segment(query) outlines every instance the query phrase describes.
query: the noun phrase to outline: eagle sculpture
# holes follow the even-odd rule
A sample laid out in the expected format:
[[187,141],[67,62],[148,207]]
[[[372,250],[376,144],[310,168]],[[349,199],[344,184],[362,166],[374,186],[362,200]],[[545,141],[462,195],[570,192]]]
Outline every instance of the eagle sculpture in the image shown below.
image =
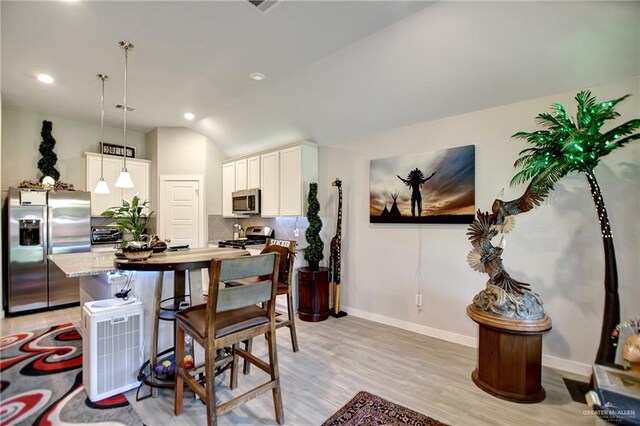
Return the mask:
[[[469,227],[467,234],[473,248],[467,256],[467,260],[472,269],[489,275],[486,289],[474,298],[474,306],[482,310],[486,310],[504,316],[531,319],[542,316],[543,312],[539,296],[530,290],[530,284],[516,280],[505,270],[501,256],[506,245],[505,234],[511,231],[515,225],[515,215],[529,211],[540,204],[548,194],[551,187],[544,178],[534,177],[521,197],[510,201],[502,201],[504,190],[500,192],[491,207],[491,212],[483,212],[478,210],[475,219]],[[503,234],[498,244],[494,245],[491,240],[499,234]]]

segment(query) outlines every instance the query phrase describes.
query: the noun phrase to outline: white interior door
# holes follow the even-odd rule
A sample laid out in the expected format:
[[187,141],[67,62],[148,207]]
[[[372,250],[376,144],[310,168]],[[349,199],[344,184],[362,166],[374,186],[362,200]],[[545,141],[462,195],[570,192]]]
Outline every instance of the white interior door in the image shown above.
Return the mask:
[[169,246],[188,245],[192,248],[204,246],[203,235],[203,192],[200,180],[183,180],[167,178],[161,181],[162,190],[161,215],[160,219],[164,226],[159,227],[165,231],[159,237],[171,239]]

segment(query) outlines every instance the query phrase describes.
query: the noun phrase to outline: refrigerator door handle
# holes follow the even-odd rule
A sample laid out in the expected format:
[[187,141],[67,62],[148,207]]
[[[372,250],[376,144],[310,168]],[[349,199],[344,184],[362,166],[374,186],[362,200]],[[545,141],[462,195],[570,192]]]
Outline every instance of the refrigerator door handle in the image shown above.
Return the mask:
[[48,264],[48,257],[49,249],[48,251],[49,241],[49,231],[51,224],[50,216],[47,216],[48,211],[46,211],[51,209],[47,207],[43,207],[43,216],[46,220],[45,221],[46,225],[47,223],[46,230],[44,226],[39,229],[42,234],[41,238],[43,242],[42,247],[43,251],[43,255],[42,264]]
[[45,237],[45,241],[46,253],[49,254],[51,246],[51,242],[53,239],[53,208],[49,206],[48,208],[47,206],[47,219],[48,217],[47,224],[47,236]]

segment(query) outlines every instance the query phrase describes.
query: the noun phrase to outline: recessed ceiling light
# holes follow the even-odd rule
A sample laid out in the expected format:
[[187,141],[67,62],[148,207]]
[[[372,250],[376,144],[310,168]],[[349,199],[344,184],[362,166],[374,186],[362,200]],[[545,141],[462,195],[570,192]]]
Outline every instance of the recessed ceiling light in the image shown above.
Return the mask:
[[50,84],[53,83],[54,80],[52,76],[51,76],[47,74],[41,73],[37,75],[37,79],[41,82],[46,84]]
[[193,113],[187,112],[185,113],[184,114],[184,118],[188,120],[193,120],[195,117]]
[[250,78],[256,81],[261,81],[266,79],[266,75],[262,73],[258,72],[255,72],[250,74]]

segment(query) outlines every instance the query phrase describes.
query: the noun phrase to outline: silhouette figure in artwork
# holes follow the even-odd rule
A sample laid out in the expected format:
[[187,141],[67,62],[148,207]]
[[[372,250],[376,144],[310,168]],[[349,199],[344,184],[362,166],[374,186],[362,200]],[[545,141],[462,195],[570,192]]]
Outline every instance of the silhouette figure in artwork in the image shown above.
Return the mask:
[[421,186],[427,181],[433,177],[436,173],[435,172],[430,176],[426,178],[423,172],[420,169],[416,168],[409,172],[406,179],[404,179],[398,175],[396,176],[407,186],[412,188],[411,202],[411,206],[412,216],[415,217],[416,215],[416,209],[419,217],[421,216],[422,210],[422,205]]

